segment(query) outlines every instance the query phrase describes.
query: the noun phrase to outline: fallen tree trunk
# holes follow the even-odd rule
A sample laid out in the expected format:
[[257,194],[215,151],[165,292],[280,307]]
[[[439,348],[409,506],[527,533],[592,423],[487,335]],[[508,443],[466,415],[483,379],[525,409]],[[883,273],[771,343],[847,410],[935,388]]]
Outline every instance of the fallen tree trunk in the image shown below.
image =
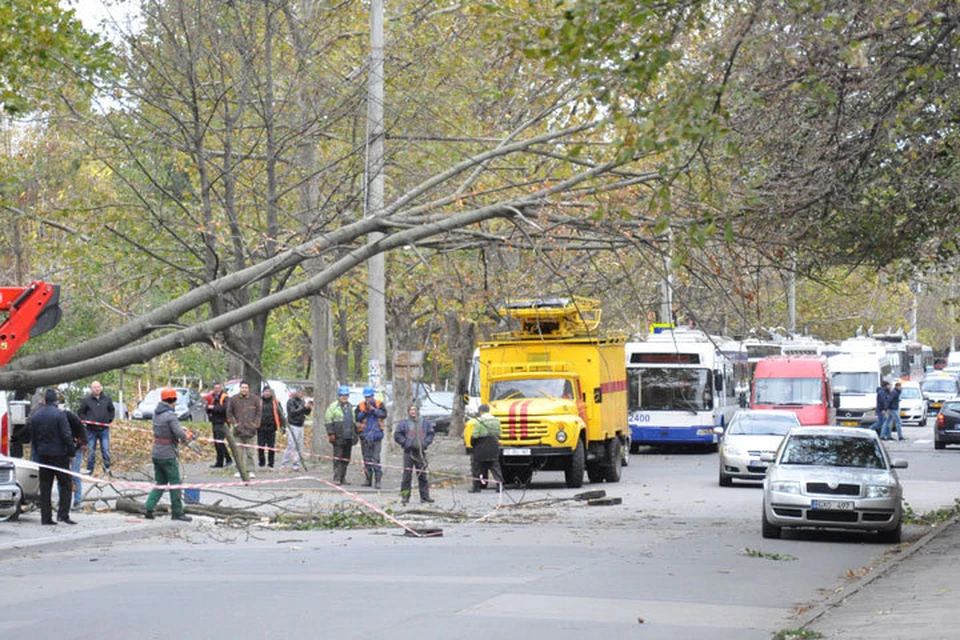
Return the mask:
[[[205,516],[224,519],[260,520],[265,516],[251,510],[214,505],[202,505],[185,503],[184,507],[186,514]],[[146,513],[143,503],[129,497],[117,497],[115,510],[140,515]],[[158,505],[156,511],[166,513],[170,508],[166,505]]]

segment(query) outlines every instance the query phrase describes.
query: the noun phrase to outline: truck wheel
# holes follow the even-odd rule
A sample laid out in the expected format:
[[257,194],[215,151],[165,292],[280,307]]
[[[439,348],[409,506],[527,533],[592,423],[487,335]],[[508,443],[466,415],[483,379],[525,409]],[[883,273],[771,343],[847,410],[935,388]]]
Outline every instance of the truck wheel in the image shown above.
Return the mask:
[[586,471],[588,479],[590,483],[598,483],[602,482],[605,476],[603,470],[599,464],[595,463],[586,466]]
[[583,478],[585,467],[585,448],[582,440],[579,439],[568,467],[565,471],[565,479],[567,488],[580,488],[583,484]]
[[632,451],[632,441],[628,436],[625,444],[621,443],[622,454],[621,455],[621,466],[625,467],[629,466],[630,460],[630,455]]
[[605,480],[609,483],[616,483],[620,481],[621,473],[622,444],[618,436],[614,436],[607,444],[607,458],[602,466]]

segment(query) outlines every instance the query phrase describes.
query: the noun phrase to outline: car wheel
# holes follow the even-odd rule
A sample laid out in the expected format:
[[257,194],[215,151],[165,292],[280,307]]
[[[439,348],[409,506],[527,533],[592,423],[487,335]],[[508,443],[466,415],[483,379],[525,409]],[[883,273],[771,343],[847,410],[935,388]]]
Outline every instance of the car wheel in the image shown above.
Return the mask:
[[17,503],[16,508],[13,513],[12,513],[5,519],[11,521],[17,521],[22,513],[23,499],[22,499]]
[[902,534],[902,521],[897,524],[896,528],[892,530],[879,532],[879,537],[882,543],[897,543],[901,542]]
[[762,507],[762,537],[768,539],[776,539],[781,537],[782,533],[782,528],[769,523],[766,516],[765,504]]
[[721,469],[719,472],[718,482],[719,486],[724,487],[732,487],[732,478],[724,474],[721,467]]
[[935,445],[935,450],[941,450],[945,449],[945,443],[935,440],[934,446]]
[[565,472],[565,479],[567,488],[580,488],[583,484],[583,478],[585,467],[585,452],[584,445],[582,440],[578,440],[577,445],[575,449],[569,465]]

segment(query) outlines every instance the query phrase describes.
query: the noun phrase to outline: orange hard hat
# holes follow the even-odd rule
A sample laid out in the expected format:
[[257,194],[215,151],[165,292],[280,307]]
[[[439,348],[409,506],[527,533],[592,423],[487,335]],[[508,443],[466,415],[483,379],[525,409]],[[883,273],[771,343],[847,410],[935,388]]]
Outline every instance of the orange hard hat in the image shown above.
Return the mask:
[[177,393],[175,389],[171,388],[165,388],[161,390],[160,395],[161,401],[177,400]]

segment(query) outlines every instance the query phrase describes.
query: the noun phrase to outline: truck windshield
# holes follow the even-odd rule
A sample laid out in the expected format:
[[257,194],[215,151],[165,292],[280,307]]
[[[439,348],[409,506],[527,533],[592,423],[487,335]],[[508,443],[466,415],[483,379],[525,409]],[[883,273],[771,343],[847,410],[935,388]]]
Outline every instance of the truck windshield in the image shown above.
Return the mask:
[[699,411],[710,410],[713,406],[713,395],[712,370],[699,368],[695,369],[645,367],[627,369],[629,410]]
[[879,374],[875,372],[838,372],[833,374],[832,379],[833,390],[838,393],[847,393],[870,394],[875,393],[879,383]]
[[490,401],[517,399],[522,398],[573,398],[573,385],[569,379],[559,378],[532,378],[528,379],[516,379],[493,381],[490,386]]
[[823,405],[823,383],[821,378],[757,378],[755,382],[755,388],[754,405]]

